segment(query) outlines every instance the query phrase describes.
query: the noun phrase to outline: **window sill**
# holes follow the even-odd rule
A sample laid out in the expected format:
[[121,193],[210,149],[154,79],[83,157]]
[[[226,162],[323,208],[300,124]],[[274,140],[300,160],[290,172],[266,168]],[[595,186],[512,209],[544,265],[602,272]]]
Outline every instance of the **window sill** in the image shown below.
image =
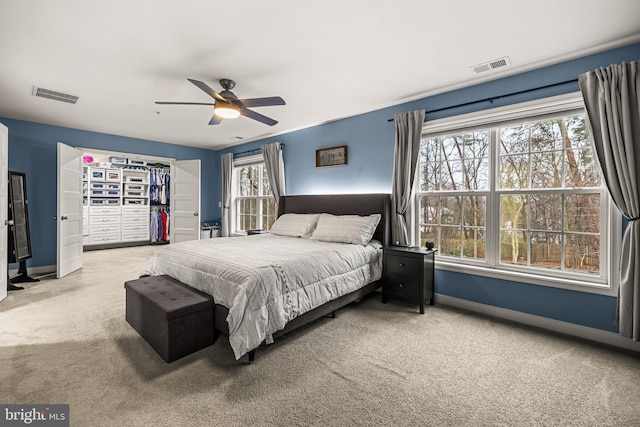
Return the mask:
[[574,278],[566,279],[521,272],[498,269],[483,266],[457,263],[451,262],[441,259],[436,258],[435,266],[437,270],[441,270],[474,275],[510,281],[557,288],[608,296],[617,296],[617,288],[615,289],[610,285],[586,281],[582,281]]

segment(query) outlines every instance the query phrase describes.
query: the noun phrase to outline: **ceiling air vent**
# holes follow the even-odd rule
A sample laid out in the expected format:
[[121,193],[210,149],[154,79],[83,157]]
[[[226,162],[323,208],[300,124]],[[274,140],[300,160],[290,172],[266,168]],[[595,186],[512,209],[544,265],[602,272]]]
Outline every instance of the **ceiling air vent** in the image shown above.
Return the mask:
[[34,86],[32,95],[40,97],[51,99],[68,103],[75,104],[79,98],[76,96],[71,95]]
[[511,65],[509,57],[505,56],[506,57],[496,59],[494,60],[471,67],[475,73],[480,73],[507,66]]

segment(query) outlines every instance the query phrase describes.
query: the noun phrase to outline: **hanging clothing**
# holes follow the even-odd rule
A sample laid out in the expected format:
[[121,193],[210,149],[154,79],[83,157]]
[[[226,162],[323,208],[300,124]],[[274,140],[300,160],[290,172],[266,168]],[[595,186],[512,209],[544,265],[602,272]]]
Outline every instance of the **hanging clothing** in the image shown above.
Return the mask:
[[158,213],[158,219],[157,230],[158,240],[163,240],[164,233],[163,224],[163,218],[162,220],[163,213],[164,212],[160,211]]
[[156,168],[151,168],[150,175],[149,195],[151,204],[160,205],[169,205],[170,168],[166,167],[158,167]]
[[158,239],[158,212],[156,208],[154,208],[151,212],[150,219],[150,223],[149,227],[150,233],[150,240],[155,243]]
[[163,211],[163,228],[164,232],[163,239],[165,241],[169,241],[168,228],[168,222],[169,216],[167,212],[165,211]]

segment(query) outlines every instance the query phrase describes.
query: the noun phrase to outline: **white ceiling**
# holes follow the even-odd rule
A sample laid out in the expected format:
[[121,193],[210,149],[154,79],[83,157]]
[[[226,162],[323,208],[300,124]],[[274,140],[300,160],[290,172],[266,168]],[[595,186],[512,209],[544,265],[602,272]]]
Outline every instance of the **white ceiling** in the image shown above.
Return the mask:
[[[99,132],[198,147],[217,149],[338,119],[617,46],[640,41],[640,0],[539,0],[534,1],[494,0],[429,1],[423,0],[326,0],[320,1],[280,0],[238,0],[225,2],[210,0],[0,0],[0,116]],[[206,106],[159,106],[153,101],[211,102],[211,98],[186,80],[199,79],[220,92],[219,78],[234,78],[239,99],[280,95],[288,105],[254,108],[258,112],[280,121],[273,128],[244,117],[209,126],[212,110]],[[80,97],[76,105],[31,96],[34,85]],[[470,67],[509,55],[512,66],[477,75]]]

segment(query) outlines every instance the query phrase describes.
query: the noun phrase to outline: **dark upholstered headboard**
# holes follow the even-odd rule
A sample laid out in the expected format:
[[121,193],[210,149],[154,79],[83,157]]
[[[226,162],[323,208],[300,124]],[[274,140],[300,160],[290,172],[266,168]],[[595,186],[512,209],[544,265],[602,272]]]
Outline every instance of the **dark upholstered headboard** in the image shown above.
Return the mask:
[[351,194],[329,195],[303,195],[281,196],[279,200],[278,209],[278,217],[286,213],[328,213],[336,215],[368,215],[376,213],[381,214],[381,219],[375,232],[373,238],[381,242],[385,245],[390,245],[391,241],[390,214],[390,194],[378,193],[380,194]]

